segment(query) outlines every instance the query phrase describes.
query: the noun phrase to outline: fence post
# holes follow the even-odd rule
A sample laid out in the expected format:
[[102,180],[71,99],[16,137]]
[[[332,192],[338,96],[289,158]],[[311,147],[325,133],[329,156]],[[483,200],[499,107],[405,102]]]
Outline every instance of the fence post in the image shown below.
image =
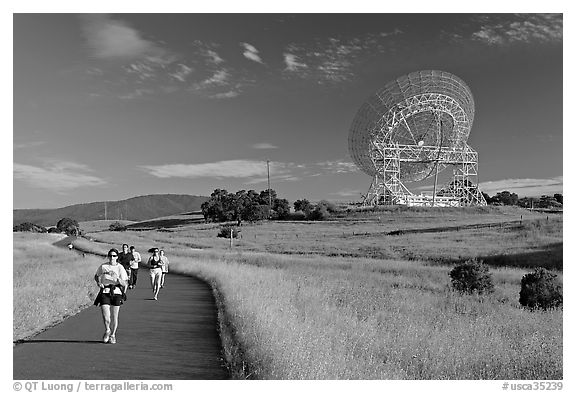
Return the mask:
[[233,229],[234,228],[230,227],[230,248],[234,247],[233,246]]

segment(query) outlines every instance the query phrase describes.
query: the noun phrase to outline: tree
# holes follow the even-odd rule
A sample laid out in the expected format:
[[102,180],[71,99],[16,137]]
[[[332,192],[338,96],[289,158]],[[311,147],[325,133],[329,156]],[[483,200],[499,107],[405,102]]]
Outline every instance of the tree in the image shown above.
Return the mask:
[[57,224],[56,226],[60,231],[65,233],[70,236],[76,236],[80,235],[80,231],[78,222],[76,220],[69,218],[62,218]]
[[481,192],[487,204],[491,204],[492,202],[492,198],[488,195],[490,194],[484,193],[486,192]]
[[309,214],[312,209],[313,209],[313,205],[306,199],[301,199],[303,200],[296,200],[294,203],[294,210],[297,211],[301,211],[305,213],[305,214]]
[[538,207],[538,202],[540,201],[536,198],[530,197],[523,197],[518,200],[517,205],[524,208],[529,208]]
[[546,195],[542,195],[540,198],[538,202],[538,207],[547,209],[554,208],[561,208],[562,204],[557,201],[554,197]]
[[563,195],[558,193],[556,194],[554,194],[554,198],[558,203],[563,204]]
[[503,205],[516,205],[518,202],[518,195],[515,193],[511,193],[508,191],[504,191],[497,193],[495,197],[494,195],[493,201],[498,202],[499,202]]
[[290,212],[290,205],[287,199],[276,199],[274,200],[273,209],[276,214],[277,219],[283,219],[289,216]]

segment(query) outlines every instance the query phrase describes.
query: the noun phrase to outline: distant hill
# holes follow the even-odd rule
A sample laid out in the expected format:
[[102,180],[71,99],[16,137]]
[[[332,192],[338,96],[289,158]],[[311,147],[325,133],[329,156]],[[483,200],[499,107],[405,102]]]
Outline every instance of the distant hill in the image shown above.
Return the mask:
[[119,201],[94,202],[90,203],[73,205],[55,209],[13,209],[13,225],[18,225],[24,222],[29,222],[44,226],[55,226],[60,219],[66,217],[80,221],[104,220],[104,207],[106,203],[107,220],[113,220],[120,219],[124,220],[137,221],[149,220],[155,218],[201,210],[201,204],[210,198],[202,196],[167,194],[141,196]]

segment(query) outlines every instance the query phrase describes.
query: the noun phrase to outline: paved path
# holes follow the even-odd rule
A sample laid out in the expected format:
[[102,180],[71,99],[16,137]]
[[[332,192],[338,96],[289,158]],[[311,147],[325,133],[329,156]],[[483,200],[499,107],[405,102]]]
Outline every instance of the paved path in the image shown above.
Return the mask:
[[209,286],[196,278],[171,274],[167,275],[165,288],[161,290],[158,301],[152,300],[152,292],[147,269],[140,269],[137,288],[128,291],[128,299],[120,309],[119,327],[116,335],[117,345],[101,343],[104,328],[99,307],[92,306],[58,325],[14,347],[14,379],[36,379],[40,380],[77,379],[110,380],[119,379],[132,380],[153,379],[160,380],[225,379],[229,378],[221,357],[221,343],[216,329],[217,321],[215,303]]

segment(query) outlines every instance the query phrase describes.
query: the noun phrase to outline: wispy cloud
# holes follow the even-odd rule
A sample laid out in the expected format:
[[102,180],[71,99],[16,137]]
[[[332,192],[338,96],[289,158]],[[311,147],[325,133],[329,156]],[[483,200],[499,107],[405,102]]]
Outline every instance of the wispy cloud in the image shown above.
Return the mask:
[[335,83],[349,81],[355,77],[354,68],[358,63],[379,52],[391,42],[392,37],[404,33],[400,30],[396,29],[389,32],[382,32],[378,34],[366,34],[360,37],[345,39],[332,37],[325,39],[319,39],[310,44],[290,43],[283,52],[285,66],[284,73],[286,77],[296,77],[315,80],[319,83]]
[[308,68],[308,66],[304,63],[300,62],[298,57],[294,54],[290,53],[284,53],[284,61],[286,65],[286,71],[295,72],[296,72],[303,68]]
[[367,190],[351,189],[347,188],[336,192],[331,193],[331,195],[335,195],[341,197],[351,198],[360,199],[360,198],[366,191]]
[[212,64],[220,64],[224,62],[224,60],[220,57],[218,53],[213,50],[209,49],[205,52],[209,60]]
[[227,160],[218,162],[197,164],[171,164],[155,166],[142,166],[141,168],[147,171],[152,175],[161,178],[200,178],[204,177],[225,178],[231,177],[236,178],[246,178],[265,175],[267,170],[265,162],[250,160]]
[[252,45],[248,43],[242,43],[240,44],[244,49],[243,56],[247,58],[248,59],[261,64],[264,64],[259,54],[259,51]]
[[[245,159],[246,160],[228,160],[208,163],[194,164],[185,164],[147,165],[140,166],[141,169],[156,177],[163,178],[240,178],[247,184],[254,184],[267,181],[268,168],[265,161]],[[294,181],[309,177],[349,173],[358,170],[354,164],[343,160],[336,160],[307,164],[285,162],[269,161],[270,174],[272,181]],[[264,143],[253,146],[274,146]]]
[[190,67],[185,64],[180,63],[179,65],[178,63],[178,68],[175,72],[168,74],[181,82],[186,82],[187,76],[193,72],[193,68]]
[[35,147],[40,146],[45,144],[47,142],[41,141],[33,141],[35,142],[19,143],[14,143],[13,148],[14,150],[21,149],[26,149]]
[[210,98],[215,99],[228,99],[237,97],[241,94],[240,93],[239,91],[226,91],[228,92],[218,93],[214,94],[210,96]]
[[[554,178],[542,179],[525,178],[519,179],[504,179],[493,181],[482,182],[478,185],[480,190],[492,196],[496,195],[498,192],[507,191],[515,193],[520,197],[524,197],[528,196],[533,197],[538,197],[542,195],[552,195],[555,193],[562,193],[563,187],[563,176],[553,177]],[[431,191],[433,188],[432,184],[415,188],[420,191]]]
[[125,100],[130,100],[140,98],[144,96],[151,95],[155,93],[156,91],[152,89],[142,88],[138,88],[134,90],[134,91],[120,95],[119,98]]
[[563,21],[562,14],[517,14],[504,17],[489,17],[481,16],[478,18],[481,24],[480,29],[472,33],[471,39],[491,45],[507,45],[517,43],[540,43],[561,42],[563,35]]
[[82,28],[86,42],[92,56],[105,59],[124,58],[134,58],[148,56],[153,59],[160,58],[166,54],[166,51],[153,42],[143,38],[139,32],[124,21],[112,19],[110,16],[102,14],[81,15]]
[[480,182],[479,187],[482,191],[487,193],[492,196],[499,192],[506,191],[512,192],[517,194],[521,197],[528,196],[552,195],[555,193],[562,193],[563,187],[563,176],[559,176],[554,178],[544,179],[532,179],[528,178],[520,179],[504,179],[496,181]]
[[253,145],[252,144],[252,148],[257,149],[277,149],[278,147],[269,143],[258,143]]
[[316,163],[316,166],[328,173],[335,174],[351,173],[359,171],[358,167],[354,163],[343,160],[336,160],[334,161],[327,161]]
[[91,170],[85,165],[72,162],[61,161],[49,163],[46,167],[40,167],[22,164],[14,163],[13,170],[14,179],[25,183],[29,186],[35,188],[45,189],[60,193],[82,187],[87,187],[100,186],[108,183],[104,180],[90,174]]

